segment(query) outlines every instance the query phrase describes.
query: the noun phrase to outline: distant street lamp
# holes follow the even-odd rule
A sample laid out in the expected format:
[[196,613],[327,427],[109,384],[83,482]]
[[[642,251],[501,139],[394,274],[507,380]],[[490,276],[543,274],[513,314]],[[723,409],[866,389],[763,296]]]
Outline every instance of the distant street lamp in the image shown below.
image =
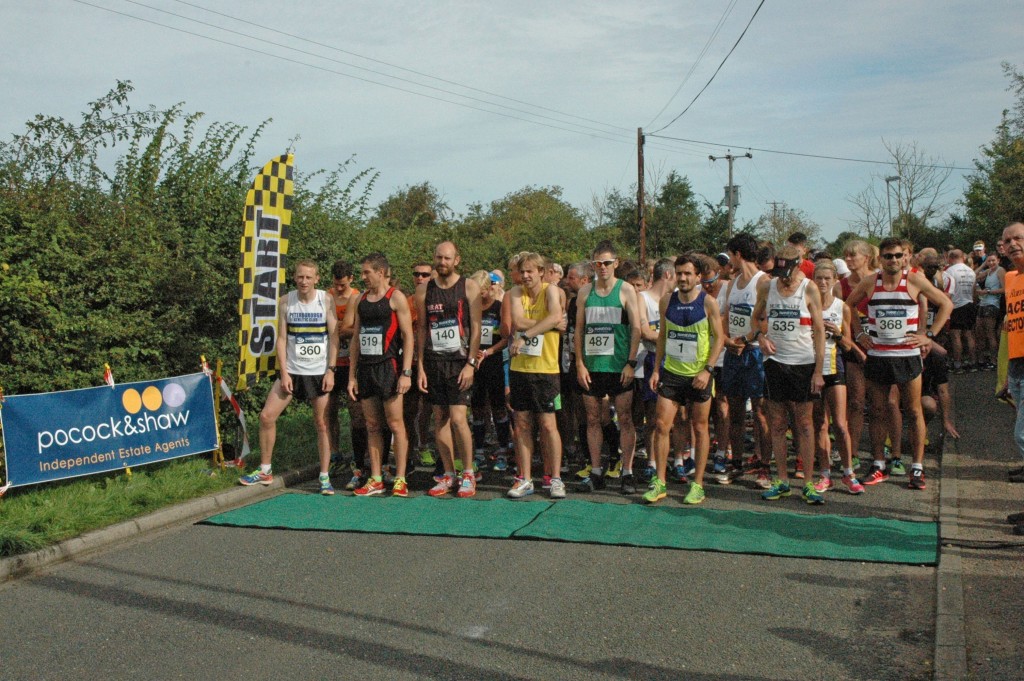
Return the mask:
[[893,236],[893,223],[891,211],[890,186],[890,182],[899,182],[901,178],[899,175],[889,176],[885,178],[887,195],[888,220],[890,229],[890,236]]

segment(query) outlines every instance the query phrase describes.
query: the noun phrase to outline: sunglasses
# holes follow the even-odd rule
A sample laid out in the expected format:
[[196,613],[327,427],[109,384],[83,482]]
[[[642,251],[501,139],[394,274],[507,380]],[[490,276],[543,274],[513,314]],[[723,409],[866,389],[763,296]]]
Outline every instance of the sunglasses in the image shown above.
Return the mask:
[[899,252],[897,253],[889,253],[881,254],[881,258],[885,260],[891,260],[900,259],[904,257],[904,253]]
[[613,266],[617,259],[609,259],[607,260],[595,260],[591,262],[594,267],[600,266],[609,267]]
[[419,272],[415,271],[412,273],[414,277],[430,277],[432,273],[428,272]]

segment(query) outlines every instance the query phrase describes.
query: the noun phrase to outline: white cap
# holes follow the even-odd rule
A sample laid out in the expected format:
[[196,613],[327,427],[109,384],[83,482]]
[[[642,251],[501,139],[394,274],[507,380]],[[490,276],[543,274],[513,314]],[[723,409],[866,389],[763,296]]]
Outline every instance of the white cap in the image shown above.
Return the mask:
[[847,276],[851,273],[848,266],[843,258],[836,258],[832,261],[840,278]]

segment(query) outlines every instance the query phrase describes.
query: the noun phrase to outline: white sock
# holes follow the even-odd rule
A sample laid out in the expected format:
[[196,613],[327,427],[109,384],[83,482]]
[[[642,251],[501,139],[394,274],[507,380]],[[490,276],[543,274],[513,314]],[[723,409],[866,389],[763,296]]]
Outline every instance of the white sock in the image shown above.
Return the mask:
[[271,470],[271,465],[269,464],[260,464],[260,469],[263,474],[270,474]]

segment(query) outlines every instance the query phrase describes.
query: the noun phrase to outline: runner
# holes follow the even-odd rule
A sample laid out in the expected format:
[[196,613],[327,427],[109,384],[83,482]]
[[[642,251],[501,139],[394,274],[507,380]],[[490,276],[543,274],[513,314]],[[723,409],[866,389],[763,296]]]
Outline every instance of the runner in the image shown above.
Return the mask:
[[[852,325],[856,341],[868,354],[864,370],[871,398],[872,416],[870,427],[873,461],[872,472],[861,481],[865,485],[879,484],[890,477],[885,468],[884,439],[891,430],[887,404],[891,386],[898,385],[906,420],[910,427],[913,462],[908,488],[922,490],[926,485],[923,465],[925,434],[925,424],[921,404],[922,348],[929,346],[936,330],[941,330],[952,310],[953,304],[943,293],[933,286],[921,272],[909,272],[902,267],[904,255],[901,240],[887,237],[879,246],[882,268],[874,278],[865,278],[852,292],[846,303],[853,308],[868,298],[867,331],[862,331],[860,321],[854,317]],[[939,308],[932,323],[923,332],[919,330],[919,295],[923,295]]]
[[705,498],[703,477],[707,462],[710,441],[708,427],[714,366],[724,342],[722,320],[717,301],[700,287],[703,267],[698,255],[683,255],[676,259],[674,265],[678,291],[670,290],[661,298],[658,317],[662,320],[656,348],[656,358],[651,370],[649,386],[658,393],[656,425],[651,452],[656,461],[657,472],[643,498],[647,503],[655,503],[666,496],[666,478],[670,433],[679,411],[686,407],[694,431],[696,466],[693,479],[684,500],[685,504],[700,504]]
[[296,289],[281,297],[279,303],[277,353],[279,375],[271,387],[259,419],[259,437],[261,453],[260,469],[239,478],[240,484],[247,486],[256,484],[269,485],[273,482],[272,457],[276,439],[276,421],[293,398],[310,401],[313,408],[320,467],[320,494],[333,495],[334,491],[329,475],[331,452],[326,415],[330,393],[333,387],[335,363],[338,351],[337,323],[334,298],[330,293],[315,288],[319,280],[317,264],[310,260],[300,260],[295,266],[293,277]]
[[[712,415],[717,446],[714,456],[716,461],[730,461],[733,456],[730,442],[731,418],[728,399],[721,387],[724,362],[727,353],[723,350],[719,355],[715,365],[712,387],[713,402]],[[714,259],[708,258],[708,267],[701,282],[704,292],[716,298],[720,311],[728,309],[728,301],[727,297],[732,269],[728,255],[720,253]],[[681,482],[693,473],[693,459],[690,457],[681,462],[677,459],[674,471],[676,479]],[[742,452],[736,454],[737,459],[741,461]],[[743,418],[742,412],[738,417]]]
[[[662,299],[676,287],[675,260],[668,258],[661,258],[653,264],[651,285],[639,293],[640,298],[638,307],[641,317],[641,344],[637,357],[638,364],[635,374],[636,385],[634,399],[643,411],[638,421],[646,423],[644,448],[649,452],[647,466],[642,475],[642,482],[649,483],[656,474],[656,462],[653,451],[653,442],[655,430],[658,393],[650,387],[649,379],[655,366],[655,360],[661,320],[660,304]],[[677,463],[682,466],[681,460]]]
[[[333,283],[330,291],[334,298],[338,326],[339,346],[334,384],[328,403],[328,434],[331,442],[332,460],[332,471],[352,476],[345,489],[352,490],[361,485],[366,465],[367,443],[367,432],[361,405],[358,401],[350,401],[347,394],[349,375],[350,357],[349,346],[351,341],[354,313],[348,312],[350,299],[355,299],[351,307],[353,311],[360,292],[351,286],[354,277],[351,264],[343,260],[337,260],[332,267]],[[339,434],[340,427],[339,418],[340,409],[347,405],[349,415],[349,431],[352,444],[351,459],[345,462],[340,451]]]
[[979,296],[978,319],[976,330],[979,361],[978,367],[987,370],[995,370],[995,362],[997,358],[999,343],[996,328],[1000,316],[1006,271],[999,264],[999,255],[993,254],[988,256],[978,270],[976,276]]
[[[403,409],[405,416],[406,431],[409,439],[410,452],[418,452],[420,465],[433,468],[438,462],[431,448],[430,428],[431,410],[424,395],[418,390],[410,389],[403,397]],[[410,293],[406,294],[413,326],[413,337],[416,338],[420,321],[414,301],[417,288],[431,279],[433,275],[433,269],[431,263],[419,261],[413,264],[411,270],[413,286]],[[414,377],[418,375],[417,355],[414,351],[412,368]]]
[[[856,353],[846,352],[843,356],[845,363],[847,386],[847,419],[854,456],[854,469],[859,467],[860,445],[863,433],[864,416],[866,403],[866,385],[863,362]],[[866,242],[859,240],[851,240],[844,245],[843,260],[849,269],[849,275],[840,280],[842,299],[847,302],[853,290],[862,280],[874,278],[877,267],[877,249]],[[850,307],[853,314],[857,315],[863,326],[868,313],[867,298],[858,305]]]
[[408,302],[404,294],[389,284],[390,265],[383,254],[374,253],[363,258],[361,272],[366,288],[355,308],[351,357],[351,372],[348,387],[350,398],[362,401],[369,437],[370,475],[365,485],[353,491],[356,496],[369,496],[383,494],[382,463],[384,448],[384,423],[391,432],[396,468],[392,496],[408,497],[406,474],[409,449],[403,410],[403,396],[409,392],[411,385],[413,347],[413,331]]
[[589,263],[580,262],[569,267],[565,278],[560,282],[566,293],[566,331],[561,337],[560,368],[560,392],[562,399],[562,409],[558,411],[559,417],[560,435],[563,445],[563,461],[570,458],[574,464],[578,462],[577,456],[582,458],[587,446],[586,416],[581,395],[581,389],[576,378],[575,336],[577,312],[576,300],[579,290],[590,282],[594,273]]
[[842,481],[851,495],[864,493],[864,486],[857,480],[852,462],[853,450],[846,419],[847,415],[844,353],[857,353],[861,362],[865,356],[851,339],[851,310],[841,299],[834,296],[837,280],[837,269],[830,259],[819,260],[815,269],[814,282],[821,296],[825,338],[825,348],[822,372],[824,381],[822,399],[814,402],[814,429],[817,434],[817,444],[821,477],[814,487],[820,492],[825,492],[833,487],[830,471],[831,463],[831,441],[829,435],[829,422],[831,421],[843,471]]
[[519,258],[519,266],[522,283],[511,290],[509,294],[514,337],[510,345],[511,362],[509,378],[509,400],[514,413],[516,432],[517,477],[507,495],[514,499],[533,494],[532,469],[535,425],[539,433],[541,452],[546,468],[550,473],[550,498],[565,498],[565,487],[560,475],[562,449],[555,415],[559,403],[558,326],[564,323],[561,293],[556,284],[544,282],[545,261],[538,253],[527,253]]
[[615,403],[622,455],[621,493],[630,494],[637,492],[632,469],[636,435],[632,419],[632,386],[640,335],[640,320],[635,289],[627,283],[616,278],[614,273],[619,261],[611,241],[603,241],[594,249],[592,264],[596,274],[595,281],[581,288],[577,301],[577,325],[574,339],[577,357],[582,357],[584,362],[577,362],[577,379],[583,390],[583,400],[587,417],[587,435],[591,464],[591,471],[579,484],[581,491],[588,492],[605,487],[604,471],[601,466],[601,451],[604,438],[602,431],[602,399],[607,397]]
[[[788,476],[786,431],[791,417],[795,450],[804,470],[809,474],[813,471],[814,440],[813,433],[813,402],[823,389],[824,329],[820,294],[799,268],[801,259],[798,249],[788,244],[776,256],[771,279],[758,282],[758,296],[753,315],[756,320],[764,312],[767,317],[767,330],[762,339],[761,347],[766,357],[764,364],[768,416],[777,475],[770,488],[761,495],[764,500],[777,500],[791,494]],[[809,479],[803,489],[802,495],[807,504],[823,504],[825,499]],[[755,332],[747,337],[748,341],[754,340]]]
[[421,323],[417,336],[417,348],[419,363],[418,386],[433,406],[435,426],[435,440],[444,468],[443,478],[428,492],[432,496],[444,496],[455,486],[455,455],[461,456],[463,472],[458,494],[461,499],[475,495],[476,490],[471,433],[467,416],[470,393],[478,363],[481,328],[481,311],[480,292],[477,284],[460,276],[456,269],[462,260],[454,243],[446,241],[439,244],[434,251],[435,277],[417,289],[416,304]]
[[[974,333],[977,317],[977,307],[974,300],[975,290],[975,273],[964,261],[964,253],[957,248],[948,253],[949,264],[944,275],[954,281],[951,296],[954,308],[950,318],[950,331],[952,342],[953,365],[955,374],[967,371],[976,371],[976,346]],[[963,352],[966,348],[966,358]]]
[[493,297],[497,276],[480,269],[471,278],[480,288],[482,313],[480,347],[477,356],[479,364],[473,385],[471,402],[473,423],[474,457],[479,468],[486,458],[485,437],[487,423],[486,416],[490,414],[497,439],[503,451],[505,446],[511,439],[509,418],[506,406],[506,383],[503,358],[508,339],[501,336],[500,321],[502,303]]
[[757,242],[749,234],[738,234],[728,241],[727,248],[735,276],[729,285],[726,295],[729,306],[721,311],[727,336],[725,343],[726,354],[722,369],[720,388],[728,398],[729,410],[732,415],[729,438],[733,451],[732,471],[727,470],[724,456],[715,455],[713,473],[719,484],[729,484],[732,478],[742,474],[744,446],[744,417],[748,398],[752,408],[755,453],[752,458],[758,486],[767,489],[772,485],[769,475],[771,446],[763,403],[765,382],[762,353],[758,339],[761,321],[752,316],[757,297],[757,287],[766,275],[757,267]]

